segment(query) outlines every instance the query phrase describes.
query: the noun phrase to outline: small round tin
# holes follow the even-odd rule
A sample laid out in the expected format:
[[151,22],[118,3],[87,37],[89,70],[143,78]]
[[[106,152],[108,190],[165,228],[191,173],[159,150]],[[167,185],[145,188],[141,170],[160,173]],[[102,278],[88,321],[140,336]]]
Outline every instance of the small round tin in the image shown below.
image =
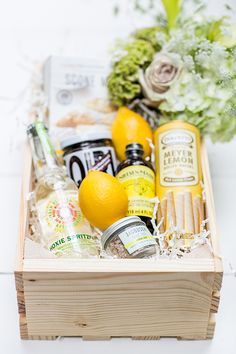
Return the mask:
[[119,220],[106,229],[102,236],[102,248],[106,251],[108,255],[118,258],[148,258],[156,254],[156,248],[157,244],[153,236],[148,229],[146,225],[139,217],[135,216],[129,216],[131,217],[126,217]]

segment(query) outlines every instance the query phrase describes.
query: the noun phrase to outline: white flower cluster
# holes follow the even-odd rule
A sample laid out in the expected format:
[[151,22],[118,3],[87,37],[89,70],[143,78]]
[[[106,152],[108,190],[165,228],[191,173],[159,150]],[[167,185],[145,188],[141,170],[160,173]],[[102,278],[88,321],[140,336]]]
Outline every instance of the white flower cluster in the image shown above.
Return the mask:
[[174,81],[169,90],[165,94],[164,100],[160,103],[159,108],[163,114],[164,118],[169,120],[171,115],[172,119],[182,119],[187,120],[200,127],[203,133],[210,134],[214,140],[230,140],[236,133],[236,52],[235,48],[228,49],[223,43],[207,39],[206,28],[206,22],[202,21],[205,25],[199,26],[199,21],[193,21],[190,23],[186,23],[172,31],[170,39],[166,42],[162,49],[166,55],[178,54],[181,58],[183,68],[178,79]]

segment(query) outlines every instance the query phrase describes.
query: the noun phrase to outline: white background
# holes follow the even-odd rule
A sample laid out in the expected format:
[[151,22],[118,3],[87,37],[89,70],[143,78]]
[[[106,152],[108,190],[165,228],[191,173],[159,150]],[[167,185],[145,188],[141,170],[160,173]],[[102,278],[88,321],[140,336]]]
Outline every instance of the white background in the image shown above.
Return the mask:
[[[159,353],[186,353],[221,354],[224,350],[228,354],[236,353],[236,281],[235,277],[236,261],[236,148],[236,140],[228,144],[213,144],[208,141],[208,148],[212,174],[218,226],[221,239],[221,246],[225,267],[225,271],[220,308],[217,320],[215,339],[211,341],[193,341],[180,342],[175,339],[162,339],[158,341],[133,341],[129,339],[113,339],[107,342],[85,342],[78,338],[66,338],[51,342],[41,341],[21,341],[19,337],[17,308],[13,274],[19,209],[20,186],[22,167],[22,146],[25,138],[24,131],[28,116],[20,103],[25,99],[33,64],[52,54],[58,54],[89,57],[105,57],[115,38],[123,37],[139,25],[140,18],[134,17],[130,12],[127,0],[118,1],[123,9],[122,14],[116,19],[112,14],[113,0],[14,0],[0,0],[0,151],[1,155],[0,174],[0,288],[0,349],[3,354],[54,353],[99,353],[110,352]],[[224,0],[210,0],[208,11],[215,15],[222,13]],[[236,8],[236,0],[227,1]]]

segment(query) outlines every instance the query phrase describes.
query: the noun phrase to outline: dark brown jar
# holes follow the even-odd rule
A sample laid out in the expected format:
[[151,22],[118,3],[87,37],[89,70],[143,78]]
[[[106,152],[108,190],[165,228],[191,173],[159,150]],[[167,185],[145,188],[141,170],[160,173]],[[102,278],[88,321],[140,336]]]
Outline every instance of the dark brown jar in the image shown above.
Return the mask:
[[144,153],[142,145],[137,143],[133,143],[126,146],[126,160],[120,163],[117,168],[116,176],[121,183],[124,187],[127,193],[129,201],[127,216],[138,216],[145,222],[148,227],[150,231],[153,231],[151,220],[153,216],[154,203],[153,199],[155,198],[155,175],[154,170],[150,162],[145,161],[143,157]]

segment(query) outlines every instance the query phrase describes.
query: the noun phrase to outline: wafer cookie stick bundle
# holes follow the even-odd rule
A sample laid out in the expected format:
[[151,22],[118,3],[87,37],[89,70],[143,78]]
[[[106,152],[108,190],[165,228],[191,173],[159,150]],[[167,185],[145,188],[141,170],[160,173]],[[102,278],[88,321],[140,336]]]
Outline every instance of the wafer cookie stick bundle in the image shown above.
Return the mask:
[[163,222],[161,232],[176,229],[182,232],[183,238],[187,239],[200,232],[200,228],[201,224],[204,219],[204,211],[202,197],[202,172],[200,154],[200,134],[198,129],[194,125],[180,121],[173,121],[159,127],[156,131],[154,136],[155,142],[156,172],[156,191],[157,195],[160,200],[160,206],[157,218],[162,217]]

